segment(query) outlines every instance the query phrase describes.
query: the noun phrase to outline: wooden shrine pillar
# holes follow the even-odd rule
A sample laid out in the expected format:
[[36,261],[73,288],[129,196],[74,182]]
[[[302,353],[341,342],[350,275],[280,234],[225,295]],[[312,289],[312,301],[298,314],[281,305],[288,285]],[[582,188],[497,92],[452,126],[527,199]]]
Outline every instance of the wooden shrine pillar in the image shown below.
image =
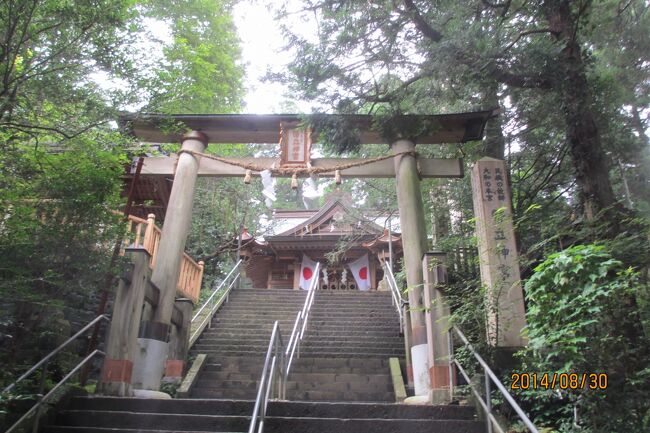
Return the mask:
[[450,310],[441,290],[441,286],[447,282],[446,253],[440,252],[429,252],[424,255],[422,262],[424,273],[424,290],[425,312],[428,346],[428,361],[430,385],[431,385],[430,400],[432,404],[447,404],[451,401],[450,386],[450,368],[449,337],[448,333]]
[[[416,156],[409,154],[405,154],[394,157],[394,162],[396,178],[397,197],[407,282],[411,324],[411,356],[415,395],[428,395],[430,389],[427,364],[427,341],[425,321],[422,309],[422,292],[423,276],[421,259],[426,249],[426,237],[424,211],[420,188],[420,180],[417,167]],[[392,153],[415,152],[415,143],[408,140],[398,140],[391,145]]]
[[132,256],[133,264],[133,269],[127,276],[120,278],[116,294],[106,346],[106,354],[98,387],[98,392],[105,395],[125,397],[132,396],[132,378],[135,359],[138,348],[137,339],[142,314],[145,295],[151,272],[149,266],[150,254],[143,248],[127,252]]
[[474,207],[479,254],[481,281],[486,286],[487,332],[488,342],[493,346],[514,348],[526,345],[526,339],[520,334],[526,324],[523,293],[512,219],[511,197],[504,160],[486,157],[479,160],[472,169],[471,175]]
[[[171,193],[162,230],[155,268],[152,274],[151,283],[160,290],[159,300],[151,321],[143,322],[140,331],[139,340],[141,353],[138,362],[142,363],[136,370],[142,373],[137,385],[143,389],[158,390],[160,385],[167,357],[171,324],[171,318],[176,296],[176,290],[182,256],[190,226],[195,187],[199,164],[198,158],[189,153],[180,153],[178,159]],[[193,130],[182,137],[182,150],[202,152],[207,145],[207,135]]]
[[300,277],[301,263],[297,258],[293,263],[292,265],[293,269],[293,287],[292,285],[293,290],[300,290]]

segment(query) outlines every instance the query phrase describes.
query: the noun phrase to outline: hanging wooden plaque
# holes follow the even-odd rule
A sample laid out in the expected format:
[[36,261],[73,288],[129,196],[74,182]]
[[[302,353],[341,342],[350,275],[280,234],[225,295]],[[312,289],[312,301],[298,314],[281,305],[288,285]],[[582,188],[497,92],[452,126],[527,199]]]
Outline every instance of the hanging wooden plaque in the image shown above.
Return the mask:
[[281,123],[280,146],[281,144],[281,167],[294,167],[298,168],[307,167],[310,161],[311,139],[311,131],[309,128],[299,129],[297,123]]

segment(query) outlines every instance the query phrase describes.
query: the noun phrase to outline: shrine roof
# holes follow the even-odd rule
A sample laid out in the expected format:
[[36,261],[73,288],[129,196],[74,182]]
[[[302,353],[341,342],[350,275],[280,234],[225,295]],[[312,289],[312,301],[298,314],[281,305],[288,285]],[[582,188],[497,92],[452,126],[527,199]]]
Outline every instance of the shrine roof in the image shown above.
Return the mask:
[[[180,128],[171,128],[172,125],[179,123],[189,130],[200,131],[207,135],[210,143],[278,143],[281,123],[301,123],[306,116],[298,114],[182,114],[123,114],[119,119],[121,127],[143,141],[154,143],[180,142],[181,136]],[[488,119],[497,115],[496,109],[471,112],[430,115],[410,115],[396,116],[395,121],[400,123],[423,122],[430,126],[426,132],[415,138],[418,144],[459,143],[482,139],[485,125]],[[360,133],[359,137],[362,144],[381,144],[390,142],[373,129],[373,115],[363,115],[320,114],[319,119],[341,119]],[[314,130],[314,139],[318,134],[318,130]]]
[[331,197],[326,204],[308,218],[283,232],[278,233],[274,238],[293,236],[301,236],[313,234],[317,234],[322,237],[325,234],[339,235],[348,234],[355,231],[351,223],[356,223],[357,231],[372,234],[378,234],[382,232],[382,227],[370,220],[363,220],[359,216],[354,214],[338,197]]

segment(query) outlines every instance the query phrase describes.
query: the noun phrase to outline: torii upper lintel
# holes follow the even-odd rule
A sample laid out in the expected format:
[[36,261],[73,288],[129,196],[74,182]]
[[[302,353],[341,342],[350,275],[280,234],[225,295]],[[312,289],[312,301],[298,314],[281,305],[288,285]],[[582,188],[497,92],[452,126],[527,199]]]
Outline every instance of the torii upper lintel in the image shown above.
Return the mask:
[[[281,123],[300,123],[304,117],[297,114],[272,114],[268,115],[250,114],[214,114],[200,115],[128,114],[120,117],[120,125],[142,141],[156,143],[180,143],[184,131],[170,131],[169,125],[176,123],[182,124],[189,130],[199,131],[206,135],[209,143],[278,143]],[[435,126],[431,130],[417,137],[409,137],[419,144],[460,143],[482,139],[485,123],[496,114],[494,109],[474,112],[431,115],[407,115],[399,116],[395,119],[422,121]],[[345,118],[346,123],[359,130],[361,144],[392,144],[393,140],[383,137],[373,129],[373,115],[353,115],[323,114],[322,117]],[[314,135],[318,136],[318,130],[314,130]]]

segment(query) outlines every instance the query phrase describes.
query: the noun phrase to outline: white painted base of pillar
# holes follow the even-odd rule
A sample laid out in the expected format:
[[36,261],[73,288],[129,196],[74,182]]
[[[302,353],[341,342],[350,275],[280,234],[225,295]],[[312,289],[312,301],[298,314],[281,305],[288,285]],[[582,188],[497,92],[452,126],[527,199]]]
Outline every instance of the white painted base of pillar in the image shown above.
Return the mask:
[[428,359],[428,345],[426,343],[411,347],[411,355],[413,372],[414,390],[416,396],[426,396],[428,397],[430,389],[430,383]]
[[428,396],[410,396],[412,397],[407,397],[403,402],[404,404],[411,405],[426,405],[430,404],[430,402]]
[[135,389],[158,391],[160,387],[161,380],[163,376],[165,360],[166,360],[169,343],[147,338],[138,338],[139,349],[137,353],[133,371],[132,384]]
[[144,390],[134,390],[134,398],[157,399],[163,399],[167,400],[173,398],[169,394],[162,392],[158,391]]

